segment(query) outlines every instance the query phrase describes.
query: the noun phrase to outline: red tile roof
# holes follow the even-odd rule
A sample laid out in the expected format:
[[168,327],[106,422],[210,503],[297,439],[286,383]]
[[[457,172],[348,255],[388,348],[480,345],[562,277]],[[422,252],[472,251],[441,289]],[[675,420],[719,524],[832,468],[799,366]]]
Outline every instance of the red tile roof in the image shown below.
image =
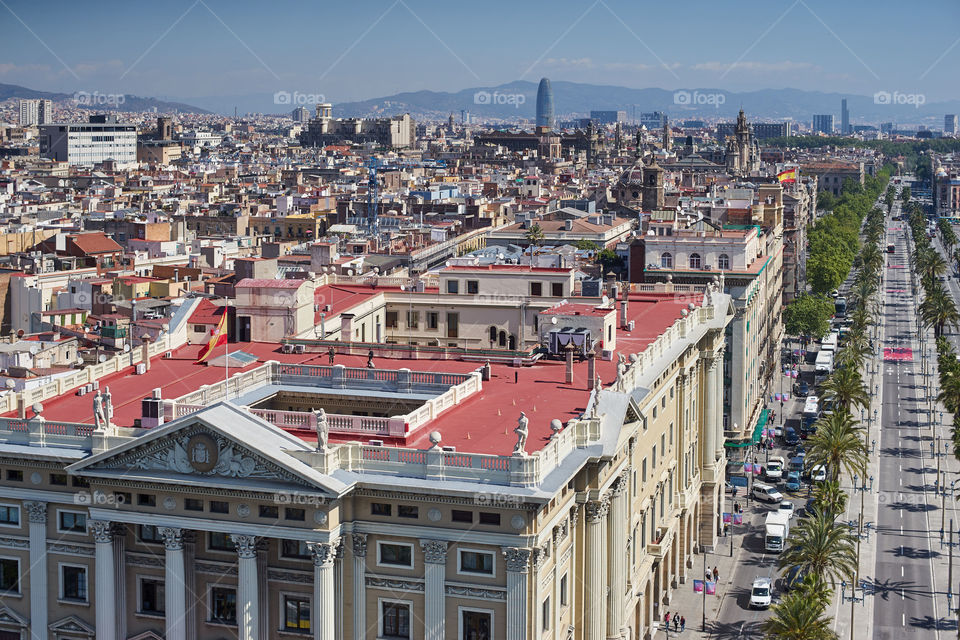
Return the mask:
[[69,237],[76,247],[87,254],[111,253],[122,252],[123,248],[112,239],[108,237],[102,232],[92,232],[79,234]]

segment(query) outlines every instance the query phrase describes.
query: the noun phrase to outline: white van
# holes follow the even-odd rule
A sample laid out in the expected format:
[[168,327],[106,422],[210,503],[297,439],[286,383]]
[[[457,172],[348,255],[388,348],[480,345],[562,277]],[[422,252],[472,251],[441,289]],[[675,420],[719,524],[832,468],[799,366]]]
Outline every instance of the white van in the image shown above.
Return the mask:
[[752,496],[757,499],[766,501],[779,503],[783,497],[779,490],[773,486],[761,483],[753,483]]

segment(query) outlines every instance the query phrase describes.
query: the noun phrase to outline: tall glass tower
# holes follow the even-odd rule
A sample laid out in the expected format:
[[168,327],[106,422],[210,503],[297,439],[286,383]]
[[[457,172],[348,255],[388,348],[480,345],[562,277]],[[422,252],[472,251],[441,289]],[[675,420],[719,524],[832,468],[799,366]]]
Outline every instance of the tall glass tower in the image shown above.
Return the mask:
[[537,93],[536,118],[536,126],[551,129],[554,127],[554,110],[552,86],[549,79],[544,77],[540,80]]

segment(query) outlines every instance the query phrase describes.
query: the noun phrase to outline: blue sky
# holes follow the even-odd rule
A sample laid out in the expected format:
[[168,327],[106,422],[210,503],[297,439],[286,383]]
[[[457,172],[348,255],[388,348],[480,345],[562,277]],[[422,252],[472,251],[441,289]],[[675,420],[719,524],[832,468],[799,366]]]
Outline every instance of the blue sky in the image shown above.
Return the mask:
[[401,91],[425,89],[452,91],[544,76],[557,80],[671,89],[705,87],[736,91],[788,87],[870,95],[879,90],[925,93],[928,102],[958,98],[957,82],[960,53],[960,1],[926,0],[920,3],[847,0],[688,1],[683,2],[611,1],[443,2],[431,0],[324,2],[188,0],[172,2],[35,2],[1,0],[0,11],[0,81],[44,90],[113,92],[162,97],[247,95],[281,90],[320,93],[333,103],[382,96]]

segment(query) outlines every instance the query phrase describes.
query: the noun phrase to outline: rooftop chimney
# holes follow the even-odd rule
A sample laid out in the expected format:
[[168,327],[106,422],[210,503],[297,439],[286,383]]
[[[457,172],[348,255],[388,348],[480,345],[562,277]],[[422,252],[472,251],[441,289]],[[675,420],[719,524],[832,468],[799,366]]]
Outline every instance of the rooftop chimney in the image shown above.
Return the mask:
[[565,372],[565,380],[566,384],[572,384],[574,375],[573,372],[573,356],[575,348],[571,340],[565,347],[565,357],[566,361]]

